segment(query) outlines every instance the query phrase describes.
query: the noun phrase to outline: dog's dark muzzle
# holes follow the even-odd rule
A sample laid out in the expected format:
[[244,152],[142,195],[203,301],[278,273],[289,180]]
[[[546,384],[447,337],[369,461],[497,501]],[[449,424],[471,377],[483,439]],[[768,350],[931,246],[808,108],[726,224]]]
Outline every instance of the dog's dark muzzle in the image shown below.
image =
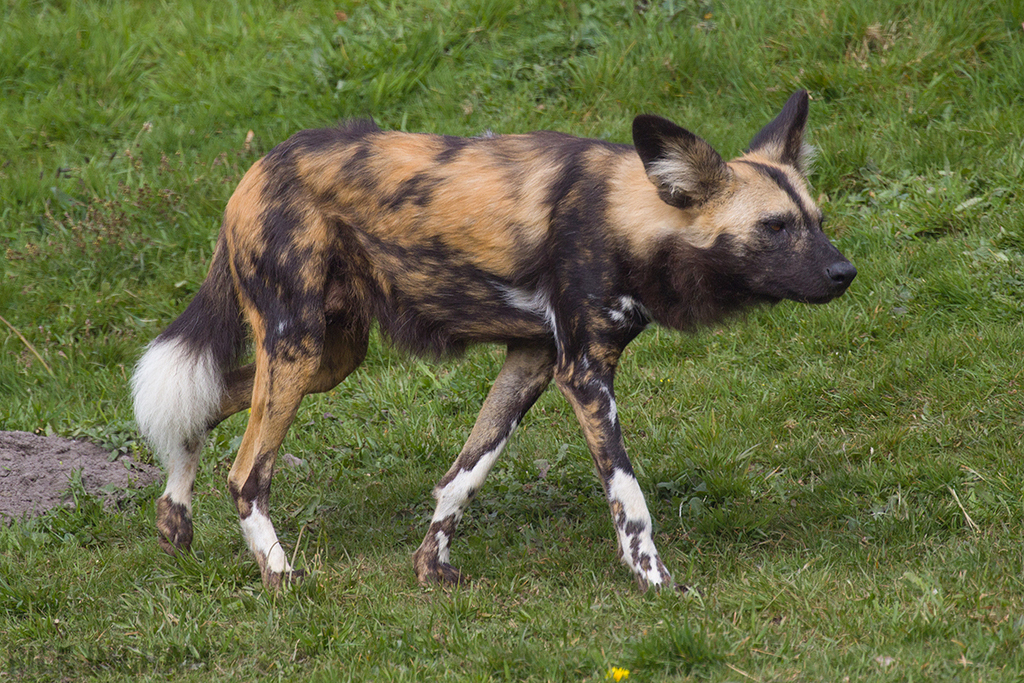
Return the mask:
[[857,269],[854,265],[845,259],[834,263],[825,268],[825,275],[829,280],[835,292],[834,296],[838,296],[844,292],[849,286],[857,274]]
[[[856,268],[844,258],[825,267],[815,279],[816,284],[805,290],[806,296],[790,296],[795,300],[813,304],[826,303],[842,295],[850,285],[857,273]],[[812,294],[809,290],[818,290]]]

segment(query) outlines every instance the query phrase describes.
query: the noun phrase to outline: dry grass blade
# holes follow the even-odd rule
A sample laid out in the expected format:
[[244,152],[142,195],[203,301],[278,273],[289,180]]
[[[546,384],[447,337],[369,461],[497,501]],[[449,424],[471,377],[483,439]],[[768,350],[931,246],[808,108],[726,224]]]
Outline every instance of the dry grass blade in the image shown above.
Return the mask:
[[40,362],[46,370],[50,376],[55,378],[55,375],[50,367],[35,348],[24,336],[19,330],[2,316],[0,316],[0,320],[9,327]]

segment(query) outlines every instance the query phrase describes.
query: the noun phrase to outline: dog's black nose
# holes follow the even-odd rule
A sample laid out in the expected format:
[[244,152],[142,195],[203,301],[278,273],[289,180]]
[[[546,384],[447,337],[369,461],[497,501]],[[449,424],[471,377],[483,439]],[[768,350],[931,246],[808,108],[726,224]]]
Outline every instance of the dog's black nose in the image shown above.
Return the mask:
[[826,274],[836,287],[845,289],[850,284],[857,274],[857,269],[850,262],[843,260],[826,267]]

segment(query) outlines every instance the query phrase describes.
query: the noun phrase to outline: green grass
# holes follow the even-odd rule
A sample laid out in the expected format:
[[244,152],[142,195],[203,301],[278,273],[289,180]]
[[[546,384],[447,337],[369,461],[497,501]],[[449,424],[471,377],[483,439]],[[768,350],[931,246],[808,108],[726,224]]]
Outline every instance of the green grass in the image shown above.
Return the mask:
[[182,310],[203,279],[223,207],[246,167],[296,130],[370,114],[384,127],[461,134],[546,128],[627,142],[632,115],[646,110],[670,117],[733,156],[798,86],[812,92],[809,132],[820,153],[813,182],[835,240],[861,271],[847,296],[822,308],[785,304],[692,336],[650,330],[627,350],[616,388],[628,446],[656,521],[658,544],[676,578],[699,589],[695,596],[640,594],[614,556],[614,533],[577,424],[556,391],[542,396],[464,520],[453,558],[476,582],[455,592],[418,587],[409,562],[433,509],[429,491],[459,450],[501,357],[488,347],[438,367],[404,359],[375,341],[364,368],[328,395],[308,398],[284,447],[309,465],[277,474],[273,498],[278,532],[313,577],[285,595],[267,594],[243,544],[224,481],[245,420],[233,417],[212,434],[197,483],[195,555],[176,562],[158,552],[153,525],[156,487],[141,492],[114,514],[81,495],[79,507],[0,529],[0,679],[323,680],[603,680],[612,666],[630,669],[629,680],[1017,680],[1024,667],[1024,363],[1024,99],[1024,9],[1017,1],[667,0],[564,3],[513,0],[242,3],[10,2],[0,10],[0,312],[51,369],[6,325],[0,327],[0,427],[96,439],[152,459],[135,434],[126,382],[141,348]]

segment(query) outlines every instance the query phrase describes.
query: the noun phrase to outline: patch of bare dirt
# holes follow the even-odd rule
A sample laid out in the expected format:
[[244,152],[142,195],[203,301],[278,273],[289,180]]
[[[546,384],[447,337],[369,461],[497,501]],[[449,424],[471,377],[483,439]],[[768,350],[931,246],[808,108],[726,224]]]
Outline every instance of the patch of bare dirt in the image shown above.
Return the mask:
[[38,436],[27,432],[0,431],[0,524],[9,524],[15,520],[38,515],[57,507],[74,504],[68,489],[74,473],[80,470],[82,486],[88,494],[104,498],[106,504],[112,505],[125,496],[126,490],[145,486],[161,477],[159,468],[133,461],[128,455],[121,455],[112,460],[109,452],[94,443],[63,438]]

